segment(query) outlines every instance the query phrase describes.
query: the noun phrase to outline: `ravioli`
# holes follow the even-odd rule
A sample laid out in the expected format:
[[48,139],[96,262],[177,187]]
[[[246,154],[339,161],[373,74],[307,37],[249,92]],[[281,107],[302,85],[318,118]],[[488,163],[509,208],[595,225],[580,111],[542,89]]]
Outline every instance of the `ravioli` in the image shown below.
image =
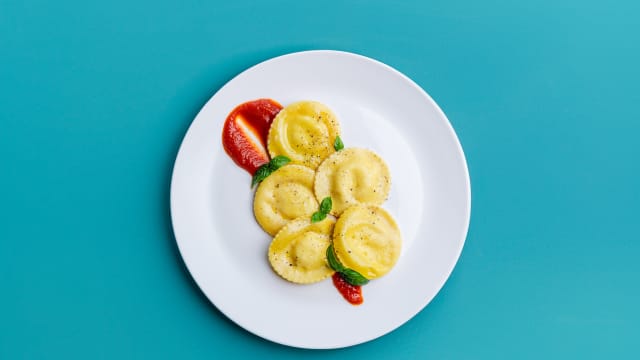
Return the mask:
[[317,200],[330,196],[333,202],[331,213],[336,216],[340,215],[347,207],[360,204],[380,205],[387,199],[390,189],[390,172],[385,162],[376,154],[370,150],[359,148],[347,148],[336,153],[327,158],[319,167],[316,174],[314,189]]
[[292,163],[302,165],[316,169],[325,158],[335,152],[334,145],[335,140],[339,133],[339,124],[336,117],[328,107],[318,102],[312,101],[300,101],[287,106],[278,113],[270,128],[268,136],[268,152],[272,158],[279,155],[284,155],[291,159]]
[[394,219],[387,211],[380,207],[368,205],[356,205],[345,210],[337,221],[334,231],[333,238],[334,251],[339,260],[345,267],[350,268],[358,272],[368,279],[374,279],[382,276],[389,272],[399,258],[402,244],[400,231]]
[[268,252],[269,261],[274,271],[283,278],[294,283],[306,284],[320,281],[330,276],[333,272],[326,262],[326,250],[331,242],[331,236],[336,220],[330,216],[323,220],[312,224],[309,217],[302,217],[290,222],[280,230],[270,245]]
[[261,182],[256,191],[253,205],[255,218],[262,228],[268,233],[273,236],[289,221],[302,216],[310,216],[317,210],[319,205],[315,198],[313,191],[313,185],[315,173],[312,169],[303,166],[288,164],[278,169]]

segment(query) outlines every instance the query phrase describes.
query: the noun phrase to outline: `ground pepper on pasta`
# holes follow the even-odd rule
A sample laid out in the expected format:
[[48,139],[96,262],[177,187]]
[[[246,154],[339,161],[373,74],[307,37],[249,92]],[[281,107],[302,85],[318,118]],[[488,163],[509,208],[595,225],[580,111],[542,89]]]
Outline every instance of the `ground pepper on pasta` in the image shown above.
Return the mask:
[[[267,150],[271,160],[255,172],[252,184],[258,183],[254,197],[253,210],[256,220],[263,230],[273,237],[268,250],[267,257],[273,271],[285,280],[298,284],[311,284],[332,277],[334,285],[347,301],[357,306],[363,302],[361,286],[390,272],[400,257],[402,242],[400,229],[390,213],[380,206],[388,199],[391,187],[391,174],[385,161],[371,149],[345,147],[340,135],[340,126],[336,116],[329,107],[316,101],[298,101],[282,108],[277,114],[272,113],[267,138]],[[238,105],[243,109],[265,103],[268,99],[259,99]]]

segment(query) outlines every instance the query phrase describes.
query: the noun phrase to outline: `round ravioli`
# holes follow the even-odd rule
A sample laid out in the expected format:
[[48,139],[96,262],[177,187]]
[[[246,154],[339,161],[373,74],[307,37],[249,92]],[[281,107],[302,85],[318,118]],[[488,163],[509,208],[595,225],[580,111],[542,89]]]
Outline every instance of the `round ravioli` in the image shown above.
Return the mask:
[[302,165],[316,169],[323,160],[335,151],[334,142],[339,133],[339,125],[335,115],[328,107],[318,102],[310,101],[300,101],[287,106],[278,113],[270,128],[268,136],[268,151],[272,158],[278,155],[284,155],[291,159],[292,163]]
[[315,198],[313,191],[313,184],[315,173],[312,169],[302,166],[289,164],[278,169],[261,182],[256,191],[253,205],[255,218],[262,228],[271,235],[275,235],[287,222],[302,216],[310,216],[317,210],[319,205]]
[[320,281],[330,276],[334,272],[328,265],[326,259],[326,250],[331,242],[331,237],[336,220],[330,216],[323,220],[312,224],[309,217],[302,217],[290,222],[280,230],[270,245],[268,252],[269,261],[275,272],[283,278],[291,282],[305,284]]
[[385,162],[376,154],[370,150],[358,148],[347,148],[336,153],[327,158],[320,166],[317,171],[314,188],[316,198],[320,200],[330,196],[333,203],[331,214],[338,216],[348,207],[359,204],[380,205],[387,199],[390,189],[390,172]]
[[398,260],[400,254],[402,241],[399,229],[393,217],[384,209],[376,206],[366,205],[356,205],[345,210],[336,223],[333,236],[333,241],[335,253],[341,263],[346,267],[357,271],[368,279],[375,279],[388,273]]

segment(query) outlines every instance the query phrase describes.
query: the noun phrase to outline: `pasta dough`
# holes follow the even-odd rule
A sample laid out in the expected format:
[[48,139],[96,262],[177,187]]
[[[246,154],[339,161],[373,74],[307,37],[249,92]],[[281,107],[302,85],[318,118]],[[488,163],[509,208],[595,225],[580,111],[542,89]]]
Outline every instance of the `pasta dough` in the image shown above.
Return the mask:
[[316,169],[323,160],[335,151],[334,144],[336,137],[339,133],[339,125],[335,115],[328,107],[318,102],[310,101],[302,101],[291,104],[280,111],[272,123],[268,136],[268,151],[272,158],[278,155],[284,155],[291,159],[292,163],[302,165]]
[[399,229],[395,221],[389,213],[382,208],[376,206],[356,205],[345,210],[337,222],[334,230],[333,241],[335,253],[339,260],[345,267],[353,269],[369,279],[375,279],[388,273],[398,260],[400,254],[402,241]]
[[313,193],[313,184],[315,173],[312,169],[303,166],[288,164],[275,171],[259,184],[254,197],[254,214],[257,221],[266,232],[273,236],[289,221],[302,216],[310,216],[317,210],[319,205]]
[[330,216],[319,222],[311,223],[309,217],[302,217],[290,222],[280,230],[270,245],[268,252],[269,261],[275,272],[283,278],[291,282],[305,284],[320,281],[330,276],[333,272],[326,262],[326,249],[330,245],[332,232],[336,221]]
[[331,213],[338,217],[347,207],[359,204],[381,205],[388,196],[390,188],[390,172],[385,162],[376,154],[370,150],[358,148],[347,148],[336,153],[327,158],[319,167],[316,175],[314,189],[316,197],[319,201],[328,196],[332,197],[333,205]]

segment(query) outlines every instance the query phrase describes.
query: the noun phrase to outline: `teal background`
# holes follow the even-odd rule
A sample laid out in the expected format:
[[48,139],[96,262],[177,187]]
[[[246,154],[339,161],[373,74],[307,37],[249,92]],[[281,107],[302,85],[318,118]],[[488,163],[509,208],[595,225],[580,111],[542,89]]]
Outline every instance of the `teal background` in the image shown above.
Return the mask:
[[[80,1],[0,0],[0,359],[154,359],[281,358],[383,359],[388,358],[455,359],[640,358],[638,346],[640,315],[640,237],[638,233],[640,161],[640,86],[640,2],[558,0],[526,1],[268,1]],[[426,309],[393,333],[366,344],[342,350],[312,351],[289,348],[254,337],[229,321],[206,300],[190,278],[178,254],[171,228],[168,196],[171,171],[180,141],[199,108],[229,79],[251,65],[277,55],[308,49],[339,49],[368,55],[399,69],[428,91],[449,117],[467,154],[472,184],[472,218],[466,245],[457,267],[444,288]]]

